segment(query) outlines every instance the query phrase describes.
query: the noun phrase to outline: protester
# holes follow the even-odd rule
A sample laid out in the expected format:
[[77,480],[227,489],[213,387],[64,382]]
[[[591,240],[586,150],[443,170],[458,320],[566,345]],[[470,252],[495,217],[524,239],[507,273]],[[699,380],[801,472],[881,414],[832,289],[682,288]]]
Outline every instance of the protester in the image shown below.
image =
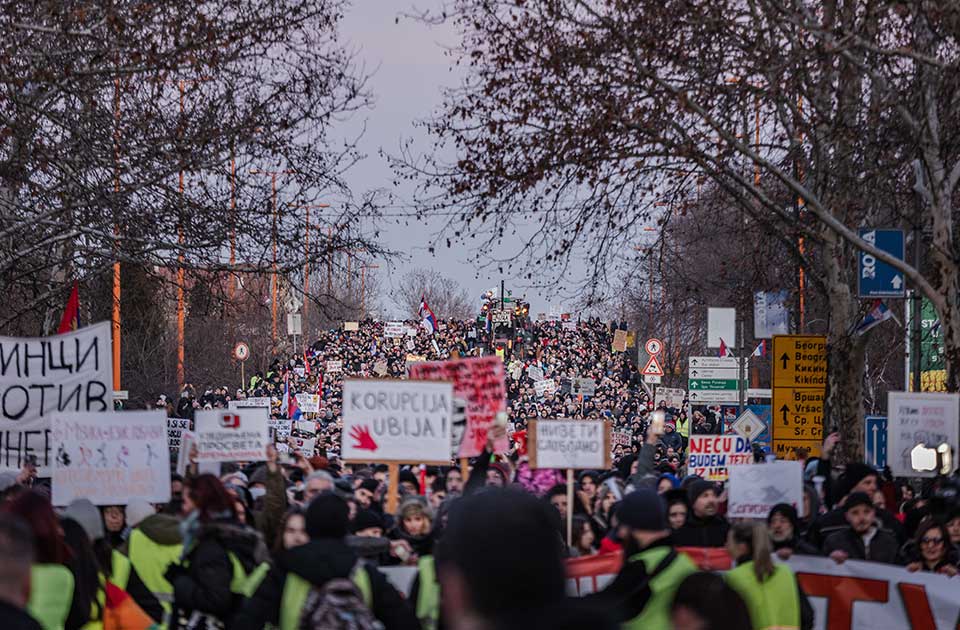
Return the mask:
[[218,478],[207,473],[191,480],[184,494],[184,507],[187,515],[181,527],[183,534],[183,550],[179,563],[171,564],[163,576],[174,588],[174,614],[169,628],[195,627],[197,618],[205,619],[206,623],[227,624],[241,603],[247,577],[262,563],[268,559],[266,549],[258,533],[238,522],[233,501]]
[[[492,489],[459,499],[451,514],[437,553],[437,572],[441,586],[444,627],[460,630],[475,628],[498,630],[521,628],[528,630],[558,630],[590,628],[596,630],[612,630],[616,627],[604,615],[610,608],[596,607],[584,600],[573,600],[566,597],[561,541],[556,530],[556,513],[546,504],[529,495],[513,490]],[[510,544],[505,544],[504,532],[508,532]]]
[[671,607],[671,620],[673,630],[752,630],[753,627],[746,604],[737,592],[718,574],[706,572],[696,572],[683,579],[677,588]]
[[671,530],[675,532],[681,528],[686,524],[689,510],[687,502],[687,496],[684,490],[678,488],[662,493],[667,506],[668,523]]
[[71,553],[64,540],[63,531],[47,497],[34,490],[28,490],[0,506],[3,512],[21,517],[33,533],[33,563],[31,571],[31,582],[44,587],[31,589],[27,607],[29,614],[47,630],[62,630],[71,612],[76,582],[75,576],[66,565],[71,559]]
[[921,571],[940,573],[952,577],[958,575],[958,563],[960,556],[957,549],[950,541],[949,533],[946,526],[932,518],[928,517],[921,524],[917,531],[912,550],[908,552],[906,567],[910,572]]
[[[814,546],[822,548],[830,534],[847,529],[846,505],[849,495],[856,493],[866,494],[873,508],[872,498],[878,489],[879,473],[873,468],[865,464],[850,463],[833,487],[833,493],[837,498],[835,509],[817,518],[811,527],[809,534],[809,540]],[[903,528],[894,516],[885,510],[878,510],[874,508],[878,527],[892,533],[900,544]]]
[[848,559],[863,560],[892,564],[898,564],[899,556],[899,546],[895,537],[877,525],[877,515],[869,495],[863,492],[854,492],[846,496],[844,503],[845,515],[847,523],[846,527],[835,531],[828,536],[823,546],[823,552],[840,564]]
[[598,553],[594,545],[596,539],[593,529],[589,520],[581,515],[573,516],[572,529],[572,539],[573,543],[569,550],[570,557],[581,557],[593,555]]
[[[416,618],[407,604],[379,571],[362,563],[356,554],[344,541],[347,532],[349,511],[345,501],[331,491],[319,495],[310,502],[306,514],[306,529],[310,539],[308,543],[288,550],[282,555],[255,592],[242,605],[232,626],[233,630],[260,630],[269,623],[283,630],[292,630],[309,626],[309,619],[319,603],[311,594],[332,580],[339,578],[348,578],[355,584],[365,610],[371,613],[388,630],[399,630],[420,628]],[[364,610],[358,610],[356,614],[364,614]]]
[[772,549],[768,530],[763,524],[746,522],[733,526],[728,534],[727,551],[736,562],[737,566],[725,574],[725,578],[730,585],[744,600],[748,608],[753,627],[758,630],[777,628],[799,628],[806,630],[812,628],[814,619],[813,611],[792,570],[785,563],[774,563],[771,553]]
[[715,484],[702,480],[696,480],[687,487],[687,497],[690,510],[686,523],[673,534],[673,542],[679,546],[704,547],[725,547],[729,524],[725,518],[719,514],[718,498]]
[[150,513],[136,500],[132,500],[127,507],[128,522],[132,528],[125,545],[120,550],[126,554],[132,567],[146,588],[161,605],[165,619],[172,615],[173,586],[164,576],[168,566],[180,560],[183,549],[179,517],[165,513]]
[[623,565],[616,577],[600,592],[586,596],[586,600],[602,609],[612,611],[616,620],[626,628],[655,628],[668,627],[670,607],[676,588],[683,579],[696,571],[695,564],[684,554],[677,553],[673,548],[674,541],[667,523],[665,506],[661,497],[653,490],[644,489],[628,494],[617,509],[617,519],[623,532],[624,556]]
[[120,547],[124,542],[126,538],[126,519],[123,505],[109,505],[100,508],[102,515],[106,536],[105,536],[111,547],[116,548]]
[[397,512],[397,524],[390,536],[393,540],[402,540],[407,542],[416,557],[411,557],[412,562],[422,556],[431,555],[433,551],[434,540],[432,520],[433,516],[424,498],[419,496],[409,496],[402,501]]
[[796,509],[791,505],[784,503],[779,503],[772,508],[767,518],[767,524],[774,551],[783,560],[789,559],[793,554],[820,555],[819,550],[805,541],[798,535],[799,521]]
[[25,521],[16,515],[0,511],[0,578],[0,628],[7,630],[41,630],[41,625],[26,611],[31,593],[31,569],[34,561],[33,538]]
[[272,551],[275,558],[283,552],[305,544],[310,541],[306,531],[305,510],[298,506],[294,506],[287,511],[281,523],[280,535],[275,539]]

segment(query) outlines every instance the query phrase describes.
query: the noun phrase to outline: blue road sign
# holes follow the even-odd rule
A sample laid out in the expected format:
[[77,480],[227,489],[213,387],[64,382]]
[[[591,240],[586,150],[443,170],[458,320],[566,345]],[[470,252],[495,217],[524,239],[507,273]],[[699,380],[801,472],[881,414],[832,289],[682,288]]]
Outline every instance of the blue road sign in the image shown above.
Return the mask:
[[[904,298],[906,293],[905,282],[903,274],[890,265],[878,260],[871,254],[861,251],[859,255],[858,274],[858,294],[860,298]],[[879,229],[859,228],[859,236],[879,249],[901,260],[905,258],[905,239],[903,230],[895,229]]]
[[865,447],[866,463],[878,469],[884,468],[887,464],[887,418],[878,416],[867,416],[865,419]]

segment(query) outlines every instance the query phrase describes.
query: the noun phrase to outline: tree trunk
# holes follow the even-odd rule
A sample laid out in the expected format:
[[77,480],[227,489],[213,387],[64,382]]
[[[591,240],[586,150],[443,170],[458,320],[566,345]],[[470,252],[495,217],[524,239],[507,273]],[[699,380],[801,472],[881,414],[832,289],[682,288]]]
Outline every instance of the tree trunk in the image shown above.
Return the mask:
[[843,463],[864,460],[863,384],[865,367],[865,343],[862,336],[857,336],[851,332],[856,322],[858,311],[856,297],[852,295],[843,264],[847,258],[844,253],[845,244],[833,234],[827,234],[829,245],[823,257],[831,310],[827,341],[828,380],[824,408],[824,432],[839,431],[841,439],[833,460]]

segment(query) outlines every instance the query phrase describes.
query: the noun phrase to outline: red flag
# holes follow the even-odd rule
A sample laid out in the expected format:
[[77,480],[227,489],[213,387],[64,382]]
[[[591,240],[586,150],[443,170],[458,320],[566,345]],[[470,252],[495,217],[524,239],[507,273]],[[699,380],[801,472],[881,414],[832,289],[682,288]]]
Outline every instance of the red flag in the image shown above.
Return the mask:
[[722,358],[728,356],[729,352],[724,340],[720,337],[720,344],[718,356]]
[[76,330],[80,327],[78,282],[75,281],[64,311],[58,330],[58,335]]

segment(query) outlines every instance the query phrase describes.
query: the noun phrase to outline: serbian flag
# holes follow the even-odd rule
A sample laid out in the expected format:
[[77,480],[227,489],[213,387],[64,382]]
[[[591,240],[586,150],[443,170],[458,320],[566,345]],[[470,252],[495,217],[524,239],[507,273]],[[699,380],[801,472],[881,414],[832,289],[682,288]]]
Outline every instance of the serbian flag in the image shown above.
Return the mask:
[[62,334],[76,330],[80,328],[79,297],[78,286],[78,282],[75,281],[59,325],[58,334]]
[[425,301],[425,295],[422,295],[420,308],[419,311],[419,315],[422,320],[421,324],[427,332],[431,335],[435,334],[437,327],[437,321],[434,314]]
[[761,340],[761,341],[750,356],[755,357],[760,357],[765,358],[767,355],[767,345],[766,340]]
[[887,320],[892,319],[899,322],[896,318],[893,312],[886,307],[881,300],[877,299],[872,305],[871,309],[863,318],[856,327],[855,330],[858,336],[863,334]]
[[731,354],[723,339],[720,337],[720,344],[718,354],[719,357],[722,358],[730,356]]

